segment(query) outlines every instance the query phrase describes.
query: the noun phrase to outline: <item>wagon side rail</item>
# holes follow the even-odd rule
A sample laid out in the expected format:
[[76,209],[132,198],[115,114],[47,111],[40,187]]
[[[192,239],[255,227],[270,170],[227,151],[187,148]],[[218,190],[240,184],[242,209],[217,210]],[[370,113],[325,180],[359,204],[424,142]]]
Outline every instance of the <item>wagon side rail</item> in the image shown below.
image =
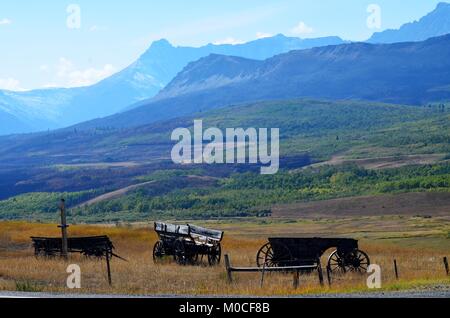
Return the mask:
[[196,236],[206,238],[207,240],[214,241],[219,243],[223,240],[224,232],[222,231],[211,229],[204,228],[188,224],[189,231],[189,235],[194,241]]
[[[77,253],[84,254],[88,256],[115,257],[124,260],[126,260],[113,252],[115,248],[108,236],[95,236],[91,237],[78,237],[68,238],[68,249],[70,253]],[[31,237],[36,254],[43,251],[48,255],[52,255],[61,252],[62,244],[62,238]]]
[[160,236],[164,236],[176,238],[188,238],[192,241],[196,241],[200,237],[204,238],[207,240],[217,242],[221,242],[224,235],[223,231],[214,230],[188,224],[186,225],[176,225],[167,223],[159,222],[154,222],[154,228],[155,232]]
[[177,225],[160,222],[155,222],[154,224],[154,228],[155,232],[159,235],[164,235],[178,237],[189,237],[189,227],[185,225]]
[[292,260],[301,261],[301,260],[308,261],[313,261],[318,258],[319,258],[329,249],[334,248],[341,252],[347,252],[358,248],[358,241],[353,239],[337,238],[319,238],[315,237],[311,238],[289,238],[275,237],[273,238],[269,238],[269,242],[275,247],[284,247],[290,251]]

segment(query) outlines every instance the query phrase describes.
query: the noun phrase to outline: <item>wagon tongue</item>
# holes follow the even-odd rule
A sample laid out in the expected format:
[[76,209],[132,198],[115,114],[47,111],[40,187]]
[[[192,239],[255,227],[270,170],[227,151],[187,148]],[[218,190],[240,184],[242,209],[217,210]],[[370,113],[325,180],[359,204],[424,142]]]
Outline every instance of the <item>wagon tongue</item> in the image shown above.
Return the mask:
[[128,262],[128,260],[114,253],[111,254],[111,255],[121,260]]

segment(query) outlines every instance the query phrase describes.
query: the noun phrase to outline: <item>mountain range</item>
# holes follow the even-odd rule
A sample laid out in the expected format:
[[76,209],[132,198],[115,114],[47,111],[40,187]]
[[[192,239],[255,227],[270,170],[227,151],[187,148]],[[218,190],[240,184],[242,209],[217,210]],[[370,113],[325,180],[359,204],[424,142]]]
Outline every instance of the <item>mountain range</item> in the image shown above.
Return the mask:
[[[177,116],[176,111],[188,112],[205,108],[201,101],[193,101],[199,106],[186,105],[186,109],[180,109],[184,105],[172,106],[172,110],[167,109],[164,103],[171,99],[176,104],[179,96],[196,91],[197,93],[219,87],[230,87],[244,81],[243,77],[238,81],[235,73],[239,67],[243,67],[242,75],[255,77],[256,73],[251,72],[256,66],[267,77],[271,72],[268,64],[261,70],[259,61],[295,50],[308,50],[312,48],[349,44],[337,36],[313,39],[301,39],[279,35],[237,45],[218,45],[210,44],[198,48],[188,47],[175,47],[166,40],[157,41],[135,62],[127,68],[96,84],[89,87],[45,89],[24,92],[0,91],[0,135],[31,132],[56,129],[134,109],[141,111],[147,105],[153,105],[146,122]],[[290,89],[298,89],[295,85],[301,84],[305,86],[300,93],[287,92],[290,86],[284,87],[276,94],[271,89],[259,95],[250,89],[248,97],[211,100],[205,97],[204,101],[212,104],[205,107],[214,107],[226,101],[237,102],[262,98],[287,98],[291,96],[304,96],[334,98],[366,98],[384,101],[396,101],[412,103],[419,103],[434,98],[446,97],[446,83],[441,87],[430,89],[437,90],[420,97],[418,91],[408,98],[392,95],[398,93],[386,87],[381,91],[382,95],[374,96],[370,92],[371,86],[362,86],[363,92],[359,93],[343,90],[339,92],[339,88],[351,83],[341,82],[339,76],[334,77],[335,83],[330,87],[319,88],[322,84],[321,79],[327,79],[334,69],[320,70],[320,59],[316,59],[316,64],[309,65],[304,61],[297,60],[304,68],[291,65],[295,69],[300,71],[298,78],[303,76],[303,80],[295,84]],[[386,43],[424,40],[428,38],[450,33],[450,3],[440,3],[435,10],[416,22],[405,24],[399,29],[376,33],[367,41],[371,43]],[[296,59],[301,57],[314,59],[314,54],[335,54],[342,60],[333,62],[330,67],[346,67],[341,54],[363,54],[364,50],[382,53],[383,49],[357,44],[357,45],[326,48],[322,51],[309,51],[294,54],[289,58]],[[319,71],[308,78],[302,73],[306,68]],[[266,63],[276,63],[287,57],[283,55]],[[282,77],[293,73],[281,73],[274,68],[273,72]],[[331,63],[333,58],[324,56],[322,62]],[[181,79],[185,80],[191,75],[195,76],[182,86]],[[363,70],[355,70],[354,76],[361,76]],[[183,70],[188,64],[200,59],[200,61]],[[389,65],[391,57],[386,55],[386,61]],[[346,70],[347,78],[353,72]],[[265,78],[260,81],[270,85]],[[369,67],[370,71],[378,71],[373,67]],[[101,125],[106,125],[104,120],[100,120]],[[419,69],[421,61],[416,61]],[[205,70],[206,64],[211,69]],[[261,85],[253,86],[262,89]],[[174,79],[180,71],[181,75]],[[335,69],[336,74],[341,70]],[[351,62],[350,55],[347,62]],[[187,103],[185,99],[179,101]],[[394,83],[384,82],[390,85]],[[160,102],[161,108],[157,107]]]
[[398,29],[391,29],[376,33],[367,41],[370,43],[390,43],[410,41],[422,41],[432,37],[436,37],[450,33],[450,3],[441,2],[437,6],[435,10],[420,19],[420,20],[405,24]]
[[450,34],[420,42],[410,42],[390,44],[377,44],[355,43],[293,51],[261,61],[237,57],[213,54],[191,63],[181,72],[154,98],[134,109],[108,117],[80,124],[78,128],[114,127],[118,128],[142,125],[204,111],[209,109],[250,102],[291,98],[309,98],[333,100],[365,100],[412,105],[421,105],[429,103],[450,100]]
[[266,38],[238,45],[218,45],[210,44],[199,48],[187,47],[174,47],[166,40],[157,41],[134,63],[120,72],[92,86],[77,88],[46,89],[23,92],[0,91],[0,134],[21,133],[54,129],[64,127],[95,118],[104,117],[119,112],[140,101],[154,96],[189,63],[212,53],[241,56],[257,59],[264,59],[290,50],[303,49],[319,46],[344,43],[342,39],[335,37],[329,37],[313,39],[305,39],[286,37],[281,34],[270,38]]

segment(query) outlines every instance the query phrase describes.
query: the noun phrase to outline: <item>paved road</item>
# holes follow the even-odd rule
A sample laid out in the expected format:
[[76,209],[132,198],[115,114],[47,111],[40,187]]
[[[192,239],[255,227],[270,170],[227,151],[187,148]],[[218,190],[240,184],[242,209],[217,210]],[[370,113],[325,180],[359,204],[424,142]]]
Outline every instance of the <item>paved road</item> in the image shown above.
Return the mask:
[[[365,293],[343,294],[310,295],[290,296],[286,298],[450,298],[450,289],[444,289],[442,290],[409,291],[393,292],[377,292]],[[10,292],[0,291],[0,298],[186,298],[197,297],[195,296],[157,295],[137,296],[123,295],[79,294],[68,294],[36,293]],[[227,295],[225,296],[213,296],[216,298],[233,298],[233,296]]]

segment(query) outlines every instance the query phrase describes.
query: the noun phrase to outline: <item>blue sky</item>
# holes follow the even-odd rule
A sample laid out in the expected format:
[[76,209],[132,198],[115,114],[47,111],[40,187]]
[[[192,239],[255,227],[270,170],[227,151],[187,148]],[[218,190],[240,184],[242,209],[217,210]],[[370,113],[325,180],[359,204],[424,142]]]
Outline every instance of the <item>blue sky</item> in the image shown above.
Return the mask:
[[[237,43],[280,33],[291,36],[310,37],[337,35],[349,40],[366,40],[373,32],[396,27],[418,19],[435,8],[440,0],[345,0],[341,1],[331,0],[263,0],[173,0],[157,1],[129,0],[125,1],[87,0],[58,1],[50,0],[31,1],[19,0],[12,1],[0,0],[0,88],[16,90],[58,86],[71,87],[91,84],[129,65],[147,49],[153,40],[166,38],[175,45],[200,46],[209,43]],[[369,15],[366,8],[371,4],[377,4],[381,9],[381,30],[369,29],[366,22]],[[69,28],[66,20],[74,15],[66,10],[70,4],[76,4],[80,10],[80,28]]]

